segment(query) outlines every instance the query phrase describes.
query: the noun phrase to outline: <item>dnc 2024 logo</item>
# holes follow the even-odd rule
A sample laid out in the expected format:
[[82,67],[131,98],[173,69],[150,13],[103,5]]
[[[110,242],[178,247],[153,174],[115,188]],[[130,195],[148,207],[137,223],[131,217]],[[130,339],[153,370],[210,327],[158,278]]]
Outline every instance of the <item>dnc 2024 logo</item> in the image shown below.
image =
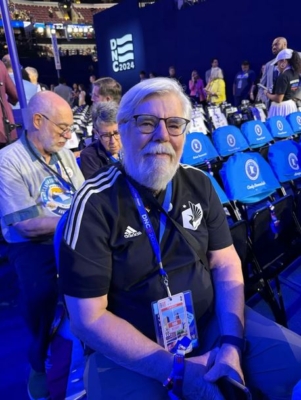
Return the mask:
[[133,39],[132,34],[127,34],[120,38],[115,38],[110,40],[110,45],[112,61],[112,67],[114,72],[119,72],[127,70],[134,69],[135,68],[134,57],[134,52]]

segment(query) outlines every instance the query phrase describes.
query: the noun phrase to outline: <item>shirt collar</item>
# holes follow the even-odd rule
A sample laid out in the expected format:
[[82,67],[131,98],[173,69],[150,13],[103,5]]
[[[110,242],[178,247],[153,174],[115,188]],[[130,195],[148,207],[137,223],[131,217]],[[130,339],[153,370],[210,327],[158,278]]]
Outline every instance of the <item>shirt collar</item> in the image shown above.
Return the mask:
[[[25,133],[23,133],[20,138],[20,139],[22,143],[29,155],[32,161],[36,161],[37,158],[40,159],[44,157],[42,155],[36,147],[28,138]],[[57,153],[52,153],[51,156],[50,160],[49,165],[55,165],[59,160]]]

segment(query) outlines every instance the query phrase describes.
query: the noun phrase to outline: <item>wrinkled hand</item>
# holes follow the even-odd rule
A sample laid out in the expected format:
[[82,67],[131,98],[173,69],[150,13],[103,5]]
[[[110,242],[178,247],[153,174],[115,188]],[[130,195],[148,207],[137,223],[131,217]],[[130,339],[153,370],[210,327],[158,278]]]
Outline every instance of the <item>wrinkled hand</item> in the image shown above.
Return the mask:
[[183,386],[183,394],[185,400],[224,400],[216,384],[210,382],[204,379],[204,376],[206,373],[212,366],[217,354],[218,349],[213,349],[212,351],[200,356],[187,359],[185,363],[185,372]]
[[208,371],[203,378],[210,383],[217,381],[220,377],[225,376],[229,376],[243,384],[244,382],[244,378],[243,373],[241,367],[240,357],[240,353],[238,349],[234,346],[228,344],[224,344],[221,348],[216,350],[215,352],[211,352],[209,359],[208,366]]

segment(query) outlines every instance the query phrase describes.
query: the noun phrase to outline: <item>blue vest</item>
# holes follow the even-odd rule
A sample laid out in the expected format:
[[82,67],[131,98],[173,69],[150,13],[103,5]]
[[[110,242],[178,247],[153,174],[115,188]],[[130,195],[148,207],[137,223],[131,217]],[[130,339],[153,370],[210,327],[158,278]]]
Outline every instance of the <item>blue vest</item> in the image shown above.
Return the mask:
[[192,134],[187,134],[183,152],[181,160],[182,163],[190,165],[194,165],[201,164],[214,159],[218,157],[218,154],[208,136],[207,136],[202,133],[190,133]]
[[220,127],[213,132],[212,136],[214,145],[220,155],[223,157],[229,156],[239,151],[244,151],[249,147],[247,142],[245,138],[237,127],[232,125]]
[[294,180],[301,177],[301,148],[299,144],[292,140],[285,140],[274,144],[269,147],[268,155],[268,159],[271,166],[277,177],[280,182],[286,182],[290,180]]
[[286,117],[295,135],[296,134],[301,134],[301,112],[298,111],[290,114]]
[[268,118],[266,122],[266,125],[269,130],[271,134],[274,138],[286,138],[292,136],[293,134],[292,128],[284,116],[275,116],[274,117]]
[[220,171],[220,175],[222,179],[226,194],[230,200],[237,200],[244,203],[254,203],[264,199],[273,193],[277,189],[281,187],[275,176],[270,166],[259,153],[243,153],[239,152],[231,156],[224,164]]
[[241,129],[242,132],[248,143],[250,148],[256,148],[261,147],[266,144],[272,141],[273,139],[267,128],[263,122],[261,121],[253,120],[255,121],[249,121],[242,124]]

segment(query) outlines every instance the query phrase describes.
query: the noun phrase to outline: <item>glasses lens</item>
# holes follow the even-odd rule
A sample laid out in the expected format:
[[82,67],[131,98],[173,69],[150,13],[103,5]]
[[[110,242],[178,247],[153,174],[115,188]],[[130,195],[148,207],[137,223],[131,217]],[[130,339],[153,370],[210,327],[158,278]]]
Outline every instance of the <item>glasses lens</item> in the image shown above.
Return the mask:
[[157,117],[148,115],[141,115],[137,117],[136,122],[137,127],[141,133],[148,134],[152,134],[157,127],[159,122],[159,120]]
[[119,139],[120,135],[118,131],[114,131],[113,133],[107,133],[98,135],[105,141],[109,142],[112,139],[110,138]]
[[166,126],[168,131],[170,135],[174,136],[178,136],[183,134],[187,124],[187,122],[185,119],[178,117],[171,117],[173,118],[168,118],[166,121]]

